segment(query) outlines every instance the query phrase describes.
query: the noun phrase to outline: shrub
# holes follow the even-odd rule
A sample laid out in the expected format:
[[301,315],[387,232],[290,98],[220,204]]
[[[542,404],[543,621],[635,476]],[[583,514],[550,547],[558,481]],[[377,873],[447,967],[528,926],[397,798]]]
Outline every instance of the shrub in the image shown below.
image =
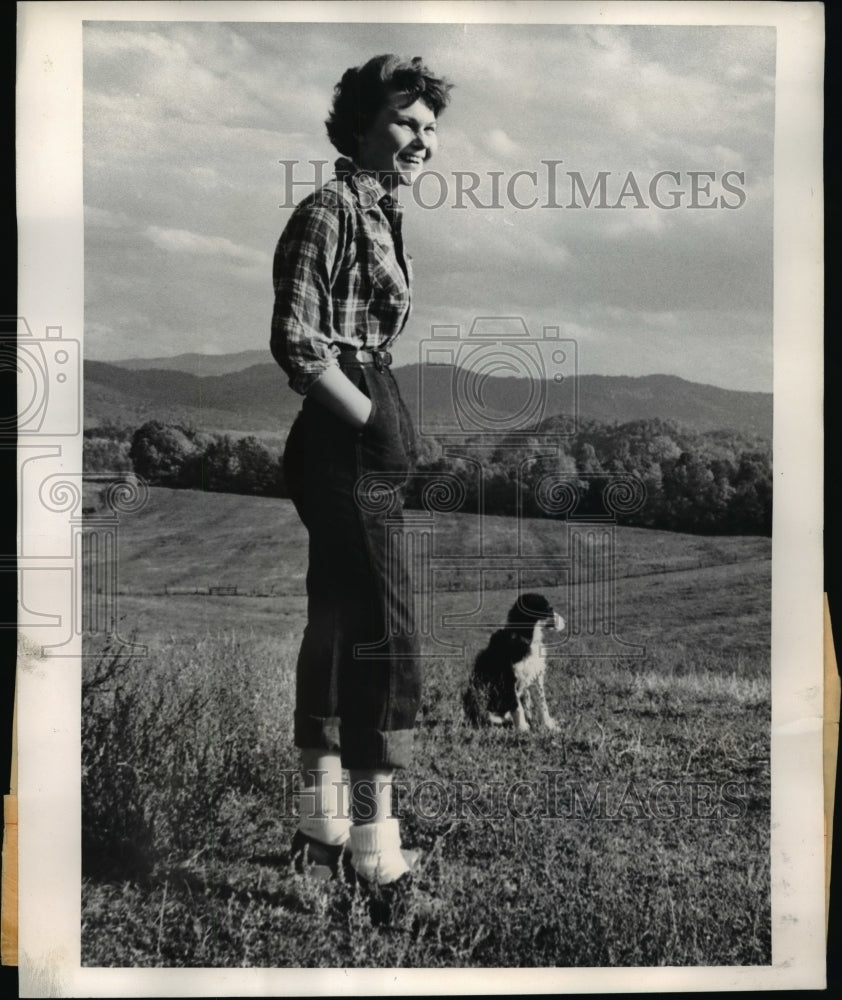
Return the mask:
[[150,872],[153,861],[153,829],[148,809],[150,788],[144,780],[143,765],[133,744],[135,699],[128,672],[131,661],[120,653],[119,647],[107,646],[91,666],[86,662],[82,683],[82,866],[84,874],[105,877],[121,875],[140,876]]
[[98,878],[141,877],[172,858],[209,848],[225,850],[227,825],[217,821],[231,795],[259,792],[280,801],[287,791],[281,762],[294,759],[289,722],[292,716],[291,693],[292,648],[224,635],[208,637],[189,647],[173,643],[154,656],[126,658],[114,647],[106,647],[87,669],[83,682],[82,754],[83,792],[83,874]]

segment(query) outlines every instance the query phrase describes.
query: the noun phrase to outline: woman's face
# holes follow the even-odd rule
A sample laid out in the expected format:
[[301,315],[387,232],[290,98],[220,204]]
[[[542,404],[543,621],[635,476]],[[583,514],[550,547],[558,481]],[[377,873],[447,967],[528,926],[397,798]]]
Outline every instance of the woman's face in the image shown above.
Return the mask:
[[371,125],[358,139],[357,165],[363,169],[377,173],[379,179],[388,190],[399,184],[410,185],[437,147],[436,118],[432,110],[420,99],[403,106],[399,105],[400,95],[396,95],[378,113]]

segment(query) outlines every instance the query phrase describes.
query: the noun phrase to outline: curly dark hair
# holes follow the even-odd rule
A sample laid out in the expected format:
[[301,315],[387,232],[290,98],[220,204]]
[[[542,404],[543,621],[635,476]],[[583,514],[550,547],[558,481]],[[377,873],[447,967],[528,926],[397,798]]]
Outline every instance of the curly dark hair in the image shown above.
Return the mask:
[[447,105],[452,84],[444,78],[434,76],[419,56],[408,60],[395,55],[387,54],[374,57],[362,66],[349,68],[335,87],[331,113],[325,123],[330,141],[340,153],[353,158],[357,153],[357,137],[365,132],[377,114],[394,94],[405,95],[409,104],[420,98],[437,117]]

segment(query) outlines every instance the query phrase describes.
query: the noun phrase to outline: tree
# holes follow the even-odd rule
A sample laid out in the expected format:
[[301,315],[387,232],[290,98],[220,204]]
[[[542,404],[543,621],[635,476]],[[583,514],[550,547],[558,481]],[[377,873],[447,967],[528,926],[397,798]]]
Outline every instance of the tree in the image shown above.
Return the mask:
[[127,441],[117,440],[107,437],[94,436],[86,434],[83,441],[83,471],[88,472],[123,472],[132,470],[132,464],[129,455],[129,445]]
[[234,447],[234,454],[238,468],[234,484],[238,493],[265,496],[273,495],[276,491],[277,465],[268,450],[252,435],[239,439]]
[[771,536],[772,530],[772,473],[770,454],[756,451],[742,455],[733,482],[733,494],[730,500],[728,512],[730,529],[738,533],[760,533]]
[[129,456],[135,472],[152,484],[174,487],[194,487],[198,485],[198,452],[193,433],[179,426],[167,425],[157,421],[150,421],[141,426],[133,435]]
[[207,491],[214,492],[236,492],[240,469],[239,462],[234,445],[228,435],[214,434],[204,447],[200,458],[202,474],[202,488]]

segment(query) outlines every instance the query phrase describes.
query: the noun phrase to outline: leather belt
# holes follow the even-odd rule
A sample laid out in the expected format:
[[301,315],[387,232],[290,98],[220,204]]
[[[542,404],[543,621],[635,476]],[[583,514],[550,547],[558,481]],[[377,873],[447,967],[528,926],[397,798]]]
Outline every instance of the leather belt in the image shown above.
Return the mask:
[[372,349],[364,349],[342,348],[340,352],[340,357],[344,360],[354,360],[362,364],[374,364],[378,371],[382,371],[384,367],[390,366],[392,362],[392,356],[390,352],[386,350]]

